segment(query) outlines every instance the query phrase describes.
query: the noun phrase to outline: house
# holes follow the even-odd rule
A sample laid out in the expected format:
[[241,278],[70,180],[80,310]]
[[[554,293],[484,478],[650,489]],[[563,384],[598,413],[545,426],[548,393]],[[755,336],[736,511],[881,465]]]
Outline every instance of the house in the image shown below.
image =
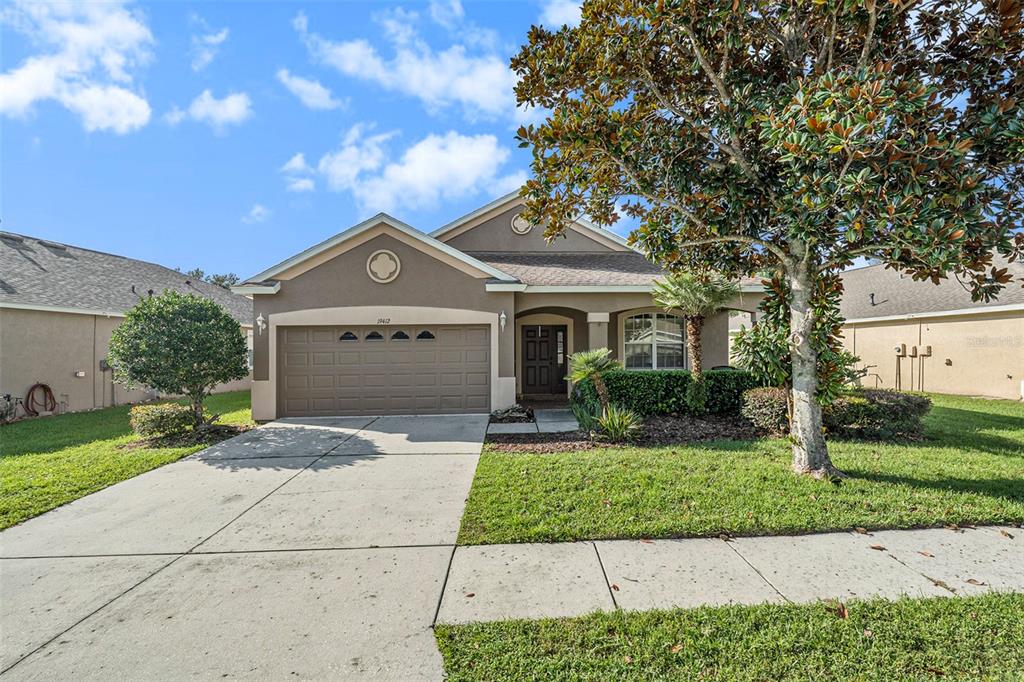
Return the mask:
[[[0,232],[0,393],[22,398],[36,382],[51,386],[59,412],[86,410],[156,397],[150,390],[128,390],[116,383],[105,360],[110,336],[126,312],[144,297],[170,289],[205,296],[218,302],[251,334],[251,301],[216,285],[190,280],[186,275],[159,265],[19,234]],[[219,390],[234,390],[248,387],[248,379],[222,386]]]
[[[522,219],[519,195],[509,194],[428,234],[382,213],[281,262],[232,289],[253,298],[254,329],[253,412],[256,419],[322,415],[485,412],[514,404],[519,397],[565,396],[568,355],[581,349],[608,347],[629,369],[685,368],[686,360],[683,318],[655,307],[649,289],[662,272],[615,234],[580,220],[571,225],[563,237],[548,245],[539,228]],[[728,312],[708,319],[703,336],[706,367],[728,363]],[[761,294],[747,293],[735,306],[754,310]],[[761,291],[758,284],[747,283],[748,292]]]
[[861,380],[865,386],[1018,399],[1024,395],[1024,266],[997,258],[996,266],[1009,268],[1015,279],[999,293],[998,299],[988,302],[973,302],[969,293],[953,276],[936,285],[929,281],[917,281],[879,264],[847,271],[842,274],[844,289],[841,311],[846,321],[843,330],[845,348],[859,358],[869,374]]

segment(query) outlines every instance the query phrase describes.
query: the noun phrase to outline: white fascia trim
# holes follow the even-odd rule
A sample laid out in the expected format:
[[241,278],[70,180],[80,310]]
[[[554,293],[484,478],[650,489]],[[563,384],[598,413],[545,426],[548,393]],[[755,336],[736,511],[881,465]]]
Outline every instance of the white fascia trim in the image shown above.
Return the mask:
[[271,284],[249,284],[235,285],[229,288],[232,292],[241,295],[276,294],[280,289],[280,282],[275,282]]
[[489,292],[521,292],[527,290],[527,285],[519,282],[492,282],[485,285],[485,290]]
[[1008,304],[1006,305],[980,307],[919,313],[913,313],[863,318],[847,319],[844,324],[852,324],[921,319],[994,313],[1020,311],[1024,311],[1024,304]]
[[272,278],[276,275],[306,260],[362,233],[380,224],[385,224],[452,257],[465,263],[476,269],[502,281],[517,281],[513,277],[446,244],[384,213],[380,213],[375,216],[356,225],[262,272],[247,279],[246,282],[258,282]]
[[103,316],[106,317],[123,317],[126,315],[122,312],[117,312],[83,308],[56,306],[37,304],[28,304],[9,302],[0,302],[0,308],[49,312],[75,314]]

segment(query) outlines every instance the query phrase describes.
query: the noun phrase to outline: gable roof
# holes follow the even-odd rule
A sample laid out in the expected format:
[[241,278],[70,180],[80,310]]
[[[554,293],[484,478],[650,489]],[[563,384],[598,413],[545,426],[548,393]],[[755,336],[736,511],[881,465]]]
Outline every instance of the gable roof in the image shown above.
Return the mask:
[[263,283],[306,261],[362,234],[382,224],[394,229],[406,236],[461,262],[496,280],[503,281],[515,281],[514,277],[498,269],[436,239],[384,213],[383,212],[307,249],[245,280],[242,285]]
[[159,293],[169,290],[200,295],[220,303],[241,325],[252,326],[252,304],[250,300],[211,283],[193,281],[183,273],[156,264],[9,232],[0,232],[0,307],[46,310],[117,316],[122,315],[150,292]]
[[952,276],[942,280],[937,286],[930,281],[915,281],[909,276],[884,267],[880,264],[849,270],[842,274],[844,289],[841,305],[841,313],[848,321],[908,317],[949,312],[982,312],[986,309],[1003,309],[1007,306],[1024,307],[1024,262],[1009,263],[998,254],[993,260],[995,267],[1007,267],[1015,279],[999,293],[998,299],[988,302],[973,302],[969,292]]
[[[517,190],[497,199],[431,232],[430,236],[437,239],[450,238],[460,233],[461,228],[484,216],[497,210],[507,208],[524,201]],[[636,251],[625,239],[609,230],[604,229],[584,219],[578,219],[572,224],[572,229],[595,240],[607,240],[630,251]]]

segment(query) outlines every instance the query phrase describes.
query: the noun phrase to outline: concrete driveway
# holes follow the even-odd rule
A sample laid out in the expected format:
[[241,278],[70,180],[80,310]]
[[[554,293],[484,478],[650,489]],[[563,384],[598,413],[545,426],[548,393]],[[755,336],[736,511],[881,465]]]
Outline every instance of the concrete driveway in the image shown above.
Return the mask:
[[488,422],[484,416],[288,419],[269,424],[180,461],[128,480],[0,533],[0,670],[6,679],[54,679],[309,678],[440,679],[443,667],[431,633],[466,499]]

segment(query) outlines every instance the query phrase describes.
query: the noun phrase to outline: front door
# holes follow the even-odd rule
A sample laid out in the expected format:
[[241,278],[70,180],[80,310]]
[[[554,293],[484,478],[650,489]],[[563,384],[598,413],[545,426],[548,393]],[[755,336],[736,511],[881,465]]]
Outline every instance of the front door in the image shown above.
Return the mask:
[[563,394],[567,392],[566,378],[567,355],[567,327],[563,325],[523,325],[522,330],[522,394]]

